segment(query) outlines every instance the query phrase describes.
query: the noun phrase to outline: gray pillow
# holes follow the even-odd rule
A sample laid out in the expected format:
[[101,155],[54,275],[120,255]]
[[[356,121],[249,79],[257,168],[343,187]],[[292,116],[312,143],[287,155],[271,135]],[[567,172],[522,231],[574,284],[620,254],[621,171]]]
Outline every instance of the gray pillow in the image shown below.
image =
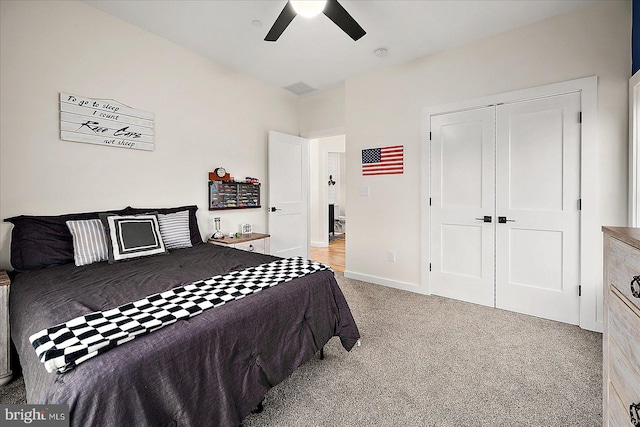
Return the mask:
[[[11,235],[11,265],[17,272],[24,272],[42,268],[74,262],[74,254],[73,239],[66,222],[74,220],[99,219],[100,212],[89,212],[50,216],[39,216],[23,215],[3,220],[14,225]],[[128,208],[124,210],[111,210],[106,213],[122,215],[130,213]]]

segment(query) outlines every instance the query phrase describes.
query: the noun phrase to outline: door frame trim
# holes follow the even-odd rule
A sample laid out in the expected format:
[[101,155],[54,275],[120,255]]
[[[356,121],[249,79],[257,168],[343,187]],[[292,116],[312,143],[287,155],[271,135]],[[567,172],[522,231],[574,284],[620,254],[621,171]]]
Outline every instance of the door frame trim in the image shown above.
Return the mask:
[[582,172],[595,170],[597,166],[597,94],[598,76],[591,76],[583,78],[456,102],[422,109],[421,180],[421,288],[427,295],[431,293],[429,266],[430,258],[430,211],[429,207],[430,189],[430,147],[431,117],[437,115],[475,109],[502,103],[518,102],[571,93],[580,92],[582,117],[581,140],[580,188],[582,204],[580,219],[580,284],[582,288],[582,295],[580,299],[580,328],[601,332],[603,328],[603,298],[602,239],[598,216],[598,200],[596,174]]
[[629,227],[640,227],[640,189],[638,183],[640,180],[640,136],[637,131],[640,126],[637,118],[639,113],[637,110],[637,104],[640,97],[640,72],[636,72],[629,80],[629,136],[630,134],[629,152]]
[[[311,241],[310,245],[313,247],[329,247],[329,236],[328,230],[329,226],[328,215],[328,186],[324,186],[320,197],[320,206],[322,207],[323,213],[321,216],[322,228],[325,232],[321,241]],[[322,163],[321,167],[322,171],[321,177],[321,183],[324,182],[324,178],[329,176],[328,161],[328,157],[329,153],[343,154],[347,151],[335,151],[335,149],[330,149],[324,146],[320,151],[320,155]],[[309,218],[311,218],[311,211],[309,214]],[[344,176],[341,180],[345,181]],[[322,137],[317,139],[323,139]]]

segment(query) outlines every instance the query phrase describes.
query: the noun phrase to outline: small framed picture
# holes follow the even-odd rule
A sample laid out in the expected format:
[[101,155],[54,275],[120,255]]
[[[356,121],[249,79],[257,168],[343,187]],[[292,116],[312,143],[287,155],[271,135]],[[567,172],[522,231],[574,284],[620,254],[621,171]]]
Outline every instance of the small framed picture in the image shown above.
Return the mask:
[[252,224],[244,223],[246,224],[241,224],[241,234],[252,234]]

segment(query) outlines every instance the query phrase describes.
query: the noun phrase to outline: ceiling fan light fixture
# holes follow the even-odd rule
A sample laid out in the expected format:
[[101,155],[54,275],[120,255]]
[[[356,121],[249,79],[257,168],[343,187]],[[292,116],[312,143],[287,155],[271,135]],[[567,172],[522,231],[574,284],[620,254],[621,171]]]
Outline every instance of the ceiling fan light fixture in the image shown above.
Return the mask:
[[327,2],[326,0],[290,0],[291,5],[297,14],[303,17],[307,18],[311,18],[316,16],[323,12]]
[[264,39],[266,41],[275,43],[278,39],[293,20],[298,15],[305,17],[312,17],[322,13],[350,37],[356,42],[367,33],[344,8],[337,0],[326,1],[308,0],[288,0],[284,7]]

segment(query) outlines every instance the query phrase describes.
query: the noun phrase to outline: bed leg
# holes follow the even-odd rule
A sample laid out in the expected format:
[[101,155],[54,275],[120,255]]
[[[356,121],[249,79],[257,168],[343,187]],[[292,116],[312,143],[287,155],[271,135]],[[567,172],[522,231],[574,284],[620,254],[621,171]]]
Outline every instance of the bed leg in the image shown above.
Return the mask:
[[264,397],[259,403],[255,409],[250,412],[253,414],[255,414],[263,412],[264,408],[263,404],[264,400]]
[[320,351],[320,360],[324,360],[324,347],[322,347]]

